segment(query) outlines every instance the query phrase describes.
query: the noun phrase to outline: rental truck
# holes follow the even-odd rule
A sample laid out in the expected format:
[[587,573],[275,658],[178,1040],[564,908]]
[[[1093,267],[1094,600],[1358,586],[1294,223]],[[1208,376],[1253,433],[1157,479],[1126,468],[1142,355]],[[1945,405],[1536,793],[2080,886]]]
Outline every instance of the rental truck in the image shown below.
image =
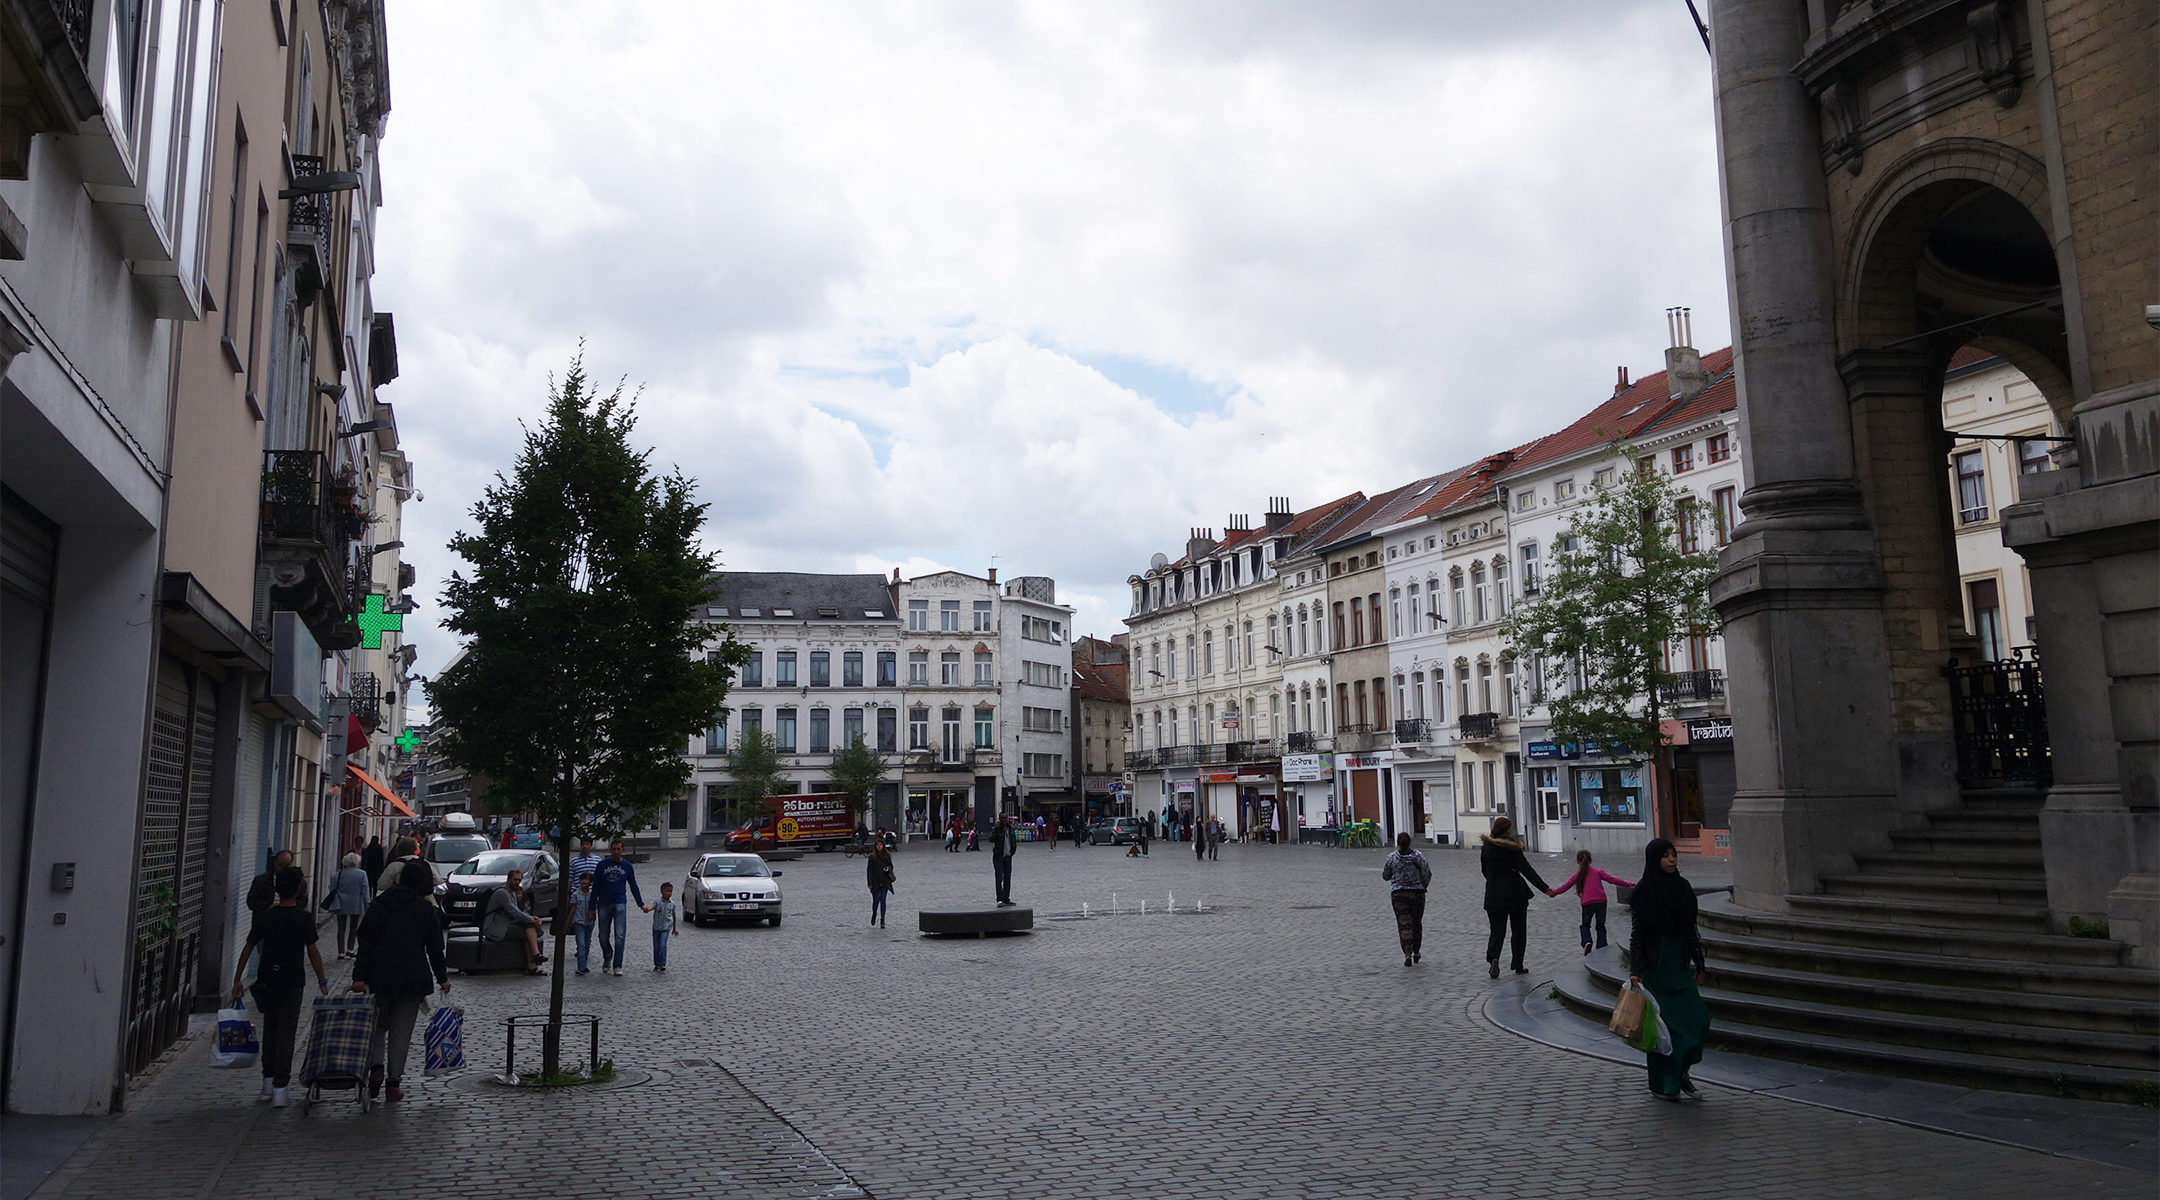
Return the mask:
[[767,858],[797,857],[810,850],[825,852],[846,845],[854,839],[855,823],[844,795],[837,793],[813,793],[775,797],[773,805],[778,815],[761,815],[743,823],[727,838],[727,848],[732,851],[757,853]]

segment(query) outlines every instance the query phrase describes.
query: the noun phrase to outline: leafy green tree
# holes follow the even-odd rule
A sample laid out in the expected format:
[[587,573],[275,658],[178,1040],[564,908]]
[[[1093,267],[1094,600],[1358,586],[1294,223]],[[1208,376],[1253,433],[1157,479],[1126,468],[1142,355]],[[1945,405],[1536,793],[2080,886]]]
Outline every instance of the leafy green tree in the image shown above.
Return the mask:
[[[465,655],[429,683],[429,702],[447,726],[444,756],[489,779],[491,800],[504,809],[532,813],[551,833],[560,862],[581,836],[603,841],[655,823],[662,803],[685,792],[692,768],[682,749],[724,704],[733,668],[747,652],[730,634],[714,650],[710,631],[691,620],[693,608],[706,600],[717,557],[697,544],[707,507],[693,499],[693,481],[676,471],[654,475],[647,453],[631,446],[635,404],[620,389],[599,396],[588,383],[580,353],[551,391],[545,419],[526,436],[510,477],[499,474],[470,512],[477,529],[455,535],[448,545],[470,568],[454,574],[442,592],[448,627],[465,639]],[[555,971],[544,1043],[544,1076],[559,1074],[565,971]],[[555,962],[564,963],[572,894],[560,890],[554,914]]]
[[1701,522],[1705,515],[1672,479],[1653,470],[1633,469],[1637,459],[1631,445],[1614,443],[1612,453],[1624,465],[1615,481],[1598,487],[1571,522],[1573,540],[1552,557],[1539,596],[1520,602],[1508,619],[1508,633],[1519,653],[1535,655],[1540,664],[1531,700],[1549,707],[1551,736],[1556,740],[1610,748],[1653,763],[1659,796],[1667,796],[1660,688],[1675,680],[1665,666],[1665,649],[1689,636],[1715,633],[1719,620],[1706,595],[1717,561],[1715,553],[1681,550],[1681,522]]
[[790,793],[790,782],[785,778],[775,736],[758,728],[746,728],[729,758],[729,770],[734,779],[728,791],[730,802],[738,817],[752,815],[776,818],[780,815],[779,797]]
[[861,734],[855,734],[848,745],[834,755],[831,771],[834,786],[844,796],[858,826],[862,826],[876,790],[883,780],[887,765],[883,757],[869,747]]

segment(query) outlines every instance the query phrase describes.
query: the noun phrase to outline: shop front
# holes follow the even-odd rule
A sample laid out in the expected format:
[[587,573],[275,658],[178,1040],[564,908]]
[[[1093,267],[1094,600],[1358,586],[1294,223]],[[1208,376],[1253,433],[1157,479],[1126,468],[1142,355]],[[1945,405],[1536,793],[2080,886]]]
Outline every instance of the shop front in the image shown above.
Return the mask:
[[1333,786],[1333,754],[1322,752],[1285,754],[1280,761],[1280,777],[1286,822],[1298,830],[1318,829],[1335,825]]
[[1391,766],[1393,759],[1393,751],[1374,751],[1362,754],[1339,754],[1335,756],[1337,772],[1341,782],[1341,794],[1347,798],[1347,819],[1375,822],[1390,841],[1398,829],[1404,827],[1394,801]]
[[1463,845],[1463,834],[1459,823],[1452,782],[1453,763],[1445,759],[1399,759],[1394,768],[1396,786],[1410,819],[1412,832],[1440,845]]
[[1256,764],[1243,767],[1233,780],[1237,790],[1237,821],[1234,827],[1241,838],[1279,841],[1285,831],[1294,828],[1287,820],[1280,801],[1280,788],[1275,773]]
[[1670,731],[1672,788],[1675,825],[1674,841],[1684,849],[1712,856],[1729,857],[1731,852],[1730,815],[1736,786],[1730,717],[1716,716],[1666,724],[1678,727]]
[[956,782],[909,784],[906,794],[907,807],[906,828],[908,838],[944,838],[954,818],[959,818],[964,825],[972,820],[972,787]]

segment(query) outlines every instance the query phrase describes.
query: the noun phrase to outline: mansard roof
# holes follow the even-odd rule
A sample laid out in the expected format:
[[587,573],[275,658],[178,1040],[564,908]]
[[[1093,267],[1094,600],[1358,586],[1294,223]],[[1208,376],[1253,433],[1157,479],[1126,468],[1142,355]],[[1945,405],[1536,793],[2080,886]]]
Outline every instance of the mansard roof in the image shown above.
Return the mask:
[[[879,574],[825,574],[786,572],[722,572],[712,577],[712,591],[706,604],[724,608],[724,617],[738,617],[744,608],[757,609],[759,619],[769,618],[777,608],[793,611],[793,620],[895,620],[893,597],[887,579]],[[824,610],[831,610],[838,615],[827,615]],[[874,617],[865,615],[874,612],[882,615]]]
[[1128,667],[1123,663],[1099,665],[1075,661],[1072,668],[1074,688],[1084,698],[1117,703],[1128,702]]

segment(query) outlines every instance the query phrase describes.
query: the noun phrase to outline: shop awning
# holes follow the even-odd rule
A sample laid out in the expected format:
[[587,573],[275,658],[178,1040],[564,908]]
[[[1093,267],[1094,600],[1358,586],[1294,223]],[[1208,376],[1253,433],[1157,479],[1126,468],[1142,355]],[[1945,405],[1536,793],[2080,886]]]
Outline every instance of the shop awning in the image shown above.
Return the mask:
[[406,803],[359,767],[348,763],[347,770],[362,783],[380,796],[405,816],[410,818],[418,816]]

